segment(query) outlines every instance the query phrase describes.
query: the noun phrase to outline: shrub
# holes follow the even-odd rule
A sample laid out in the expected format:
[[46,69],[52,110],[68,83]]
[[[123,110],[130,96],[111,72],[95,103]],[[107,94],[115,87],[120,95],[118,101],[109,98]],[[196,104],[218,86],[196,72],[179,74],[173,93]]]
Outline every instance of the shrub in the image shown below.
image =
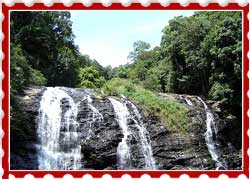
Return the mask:
[[47,80],[42,73],[38,70],[31,68],[30,69],[30,80],[29,78],[30,84],[41,86],[42,86],[47,84]]
[[233,91],[228,84],[222,84],[218,82],[215,82],[212,86],[209,92],[209,98],[213,100],[218,101],[222,100],[224,103],[229,104],[230,104],[230,100],[233,99]]
[[91,88],[95,89],[97,88],[101,88],[105,83],[106,82],[103,76],[101,76],[99,72],[92,66],[84,68],[80,68],[78,77],[80,82],[79,85],[79,87]]
[[26,85],[28,84],[28,80],[30,75],[30,70],[29,72],[30,67],[27,60],[23,54],[23,52],[20,46],[21,45],[12,45],[11,43],[10,52],[10,58],[11,56],[10,62],[11,60],[10,67],[10,85],[13,93],[14,92],[21,92]]

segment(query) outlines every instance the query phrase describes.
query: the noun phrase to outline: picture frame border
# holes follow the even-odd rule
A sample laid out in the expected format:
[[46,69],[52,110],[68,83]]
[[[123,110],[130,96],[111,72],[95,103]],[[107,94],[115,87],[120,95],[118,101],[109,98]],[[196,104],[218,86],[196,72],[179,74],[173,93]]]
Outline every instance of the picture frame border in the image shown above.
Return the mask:
[[[184,174],[185,174],[193,178],[197,178],[201,175],[205,174],[212,178],[216,178],[223,174],[224,174],[231,178],[236,178],[242,174],[249,178],[249,157],[247,153],[249,146],[249,138],[247,133],[249,128],[249,118],[247,113],[249,108],[249,99],[247,93],[249,89],[249,80],[247,74],[249,70],[249,60],[247,54],[249,50],[249,40],[247,36],[249,31],[249,20],[247,16],[249,12],[249,4],[242,7],[236,3],[230,3],[226,6],[222,7],[219,3],[209,3],[208,6],[203,7],[198,3],[191,3],[185,7],[178,3],[171,3],[165,7],[158,3],[152,3],[146,7],[139,3],[131,3],[127,8],[120,3],[113,3],[109,6],[105,6],[101,3],[94,3],[90,6],[86,6],[81,3],[74,3],[68,7],[61,3],[55,3],[51,6],[47,7],[44,3],[35,3],[29,7],[22,3],[16,3],[12,6],[8,6],[3,3],[2,6],[2,10],[4,17],[2,24],[2,26],[4,37],[2,44],[2,48],[4,56],[2,63],[2,69],[4,77],[2,81],[2,88],[4,95],[2,99],[2,107],[4,114],[2,121],[2,127],[4,134],[2,140],[2,148],[4,152],[2,159],[3,179],[8,179],[9,175],[13,175],[17,178],[23,178],[25,175],[30,174],[37,178],[41,178],[48,174],[52,175],[56,178],[60,178],[67,174],[71,175],[75,178],[81,178],[85,175],[88,174],[95,178],[101,178],[103,175],[108,174],[115,178],[120,178],[122,175],[127,174],[134,178],[139,178],[143,175],[146,174],[154,178],[158,178],[165,174],[170,176],[172,178],[177,178]],[[238,10],[242,11],[243,28],[242,45],[242,52],[243,56],[242,63],[242,91],[243,124],[242,131],[243,129],[242,152],[242,170],[76,170],[68,170],[64,171],[54,170],[49,171],[37,170],[9,170],[9,157],[10,155],[9,150],[10,146],[9,137],[10,132],[9,127],[10,120],[9,116],[10,98],[10,94],[9,90],[10,86],[9,82],[10,68],[9,69],[10,61],[10,51],[9,47],[10,43],[9,20],[9,12],[13,10],[127,10],[202,10]]]

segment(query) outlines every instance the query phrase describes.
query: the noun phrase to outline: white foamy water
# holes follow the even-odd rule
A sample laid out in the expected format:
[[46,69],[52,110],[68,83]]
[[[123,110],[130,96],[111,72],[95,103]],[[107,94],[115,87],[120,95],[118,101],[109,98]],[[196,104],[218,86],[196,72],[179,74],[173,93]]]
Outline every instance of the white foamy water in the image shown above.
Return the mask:
[[193,106],[193,102],[192,104],[191,100],[189,100],[189,99],[185,97],[185,99],[186,103],[190,106]]
[[117,149],[118,163],[118,168],[123,170],[124,169],[131,169],[131,160],[130,149],[127,141],[130,134],[127,123],[127,119],[129,116],[129,112],[126,106],[120,102],[112,98],[109,98],[109,99],[113,106],[116,116],[115,118],[117,121],[122,130],[124,136],[122,140],[119,144]]
[[134,113],[137,118],[138,119],[133,118],[133,122],[134,121],[136,126],[139,131],[139,138],[141,139],[137,140],[141,143],[141,149],[143,153],[145,161],[145,165],[144,169],[148,169],[153,170],[157,169],[155,163],[155,159],[153,157],[152,148],[150,142],[150,140],[148,140],[146,134],[148,133],[143,125],[142,118],[136,106],[132,103],[128,101],[128,102],[132,107]]
[[[143,155],[145,164],[144,169],[152,170],[157,169],[155,163],[155,161],[153,157],[152,149],[149,138],[147,138],[147,132],[143,125],[142,118],[137,108],[134,104],[129,101],[121,102],[112,98],[109,98],[109,99],[113,106],[116,115],[116,119],[121,128],[123,132],[124,136],[121,142],[119,143],[117,151],[118,161],[118,165],[119,169],[131,169],[131,158],[130,149],[129,145],[128,140],[129,135],[132,134],[133,131],[129,128],[127,120],[130,118],[134,121],[134,126],[138,129],[138,139],[136,139],[136,140]],[[133,113],[133,114],[130,113],[128,108],[127,107],[126,103],[130,105],[132,109]]]
[[[77,129],[79,125],[76,119],[78,112],[78,108],[74,101],[66,92],[57,87],[54,88],[50,87],[45,90],[45,91],[40,102],[39,116],[37,120],[38,124],[37,134],[40,140],[38,161],[39,165],[39,169],[45,170],[65,170],[72,169],[76,170],[81,168],[81,147],[79,143],[79,138],[78,134]],[[61,103],[62,99],[68,103],[66,112],[63,114],[61,107]]]
[[93,106],[91,97],[88,94],[87,97],[88,105],[91,110],[89,113],[88,118],[89,127],[88,134],[86,138],[87,139],[88,139],[92,136],[95,135],[93,131],[93,127],[92,127],[94,123],[98,122],[99,124],[103,119],[103,115]]
[[204,101],[199,97],[198,98],[198,99],[203,105],[206,111],[206,125],[207,129],[205,135],[206,144],[208,148],[210,154],[212,158],[216,163],[216,167],[217,169],[222,168],[226,169],[226,168],[219,160],[219,155],[218,150],[216,146],[215,136],[216,136],[218,131],[214,121],[215,119],[213,114],[208,108],[208,107]]

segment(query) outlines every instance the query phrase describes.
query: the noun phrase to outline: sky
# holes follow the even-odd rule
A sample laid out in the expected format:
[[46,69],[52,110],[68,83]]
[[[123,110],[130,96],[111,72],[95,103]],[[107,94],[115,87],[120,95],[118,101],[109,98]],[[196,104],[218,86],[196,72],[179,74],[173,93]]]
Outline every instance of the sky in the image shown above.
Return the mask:
[[84,55],[89,55],[90,58],[98,61],[103,66],[111,65],[113,67],[125,64],[129,62],[127,58],[129,52],[133,50],[133,43],[138,40],[144,41],[150,44],[152,48],[160,45],[162,30],[168,23],[168,21],[177,16],[191,16],[195,11],[179,11],[170,10],[166,11],[162,10],[130,11],[112,10],[113,11],[97,10],[82,11],[76,10],[71,12],[71,16],[73,32],[75,36],[75,44],[78,45],[80,52]]

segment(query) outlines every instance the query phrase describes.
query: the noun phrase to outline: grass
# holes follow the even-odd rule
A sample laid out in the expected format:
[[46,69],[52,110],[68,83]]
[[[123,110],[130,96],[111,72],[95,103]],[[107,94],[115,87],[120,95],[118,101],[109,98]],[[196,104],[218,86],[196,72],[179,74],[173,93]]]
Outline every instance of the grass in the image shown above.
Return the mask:
[[163,125],[170,130],[178,132],[187,133],[188,129],[187,120],[187,115],[188,109],[183,105],[175,101],[169,100],[164,99],[159,97],[154,93],[138,85],[133,84],[130,80],[115,78],[105,84],[104,88],[104,92],[108,95],[113,95],[113,96],[122,94],[124,95],[137,104],[142,108],[145,115],[153,114],[160,118],[162,125]]

